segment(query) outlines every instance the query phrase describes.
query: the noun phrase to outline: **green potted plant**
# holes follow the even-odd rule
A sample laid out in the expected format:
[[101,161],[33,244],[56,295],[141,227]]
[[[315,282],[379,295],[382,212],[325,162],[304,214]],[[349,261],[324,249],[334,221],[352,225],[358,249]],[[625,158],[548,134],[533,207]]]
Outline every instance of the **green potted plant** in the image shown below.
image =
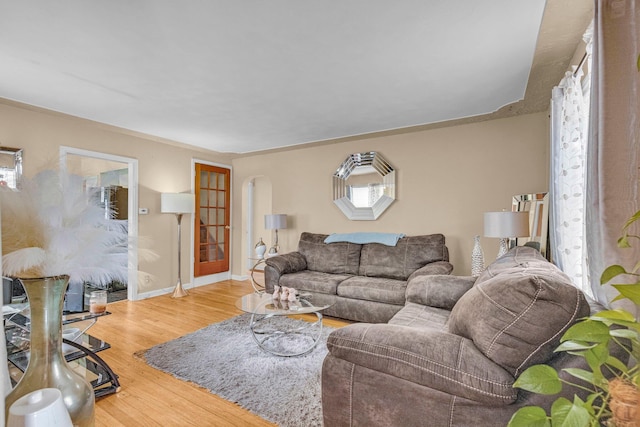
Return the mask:
[[[513,386],[535,393],[549,395],[560,393],[564,385],[572,385],[589,393],[585,401],[576,395],[572,401],[561,396],[553,402],[549,415],[544,409],[535,406],[523,407],[515,413],[509,423],[509,427],[536,426],[599,426],[608,419],[608,426],[623,427],[636,425],[636,408],[640,401],[640,373],[637,363],[640,358],[640,324],[634,315],[623,309],[615,309],[602,311],[578,322],[566,331],[556,352],[564,352],[583,357],[589,366],[589,370],[573,368],[563,370],[577,381],[562,379],[554,369],[547,365],[535,365],[524,371]],[[613,301],[627,299],[640,307],[640,260],[629,272],[622,265],[612,265],[605,269],[601,276],[601,284],[607,284],[621,277],[632,277],[634,284],[611,284],[620,293]],[[618,244],[619,248],[630,248],[630,239],[640,237],[629,233],[630,226],[640,219],[640,210],[625,223]],[[627,349],[631,362],[625,363],[609,354],[609,346],[615,344]]]

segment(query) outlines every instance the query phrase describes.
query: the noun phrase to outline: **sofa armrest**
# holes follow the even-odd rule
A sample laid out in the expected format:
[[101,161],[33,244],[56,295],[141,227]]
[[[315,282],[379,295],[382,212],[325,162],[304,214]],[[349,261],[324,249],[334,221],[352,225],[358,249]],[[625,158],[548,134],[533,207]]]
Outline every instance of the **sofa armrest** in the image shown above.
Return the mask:
[[475,282],[476,278],[471,276],[432,275],[430,276],[419,276],[408,282],[406,293],[406,301],[428,306],[451,310],[461,296],[471,288]]
[[425,265],[412,273],[407,280],[410,281],[415,278],[420,276],[429,275],[446,275],[450,274],[453,270],[453,265],[447,261],[437,261]]
[[279,285],[280,277],[285,274],[306,270],[307,266],[306,260],[302,254],[298,252],[292,252],[265,259],[265,292],[272,293],[275,285]]
[[355,364],[456,396],[491,405],[507,405],[517,400],[517,389],[513,388],[514,378],[510,373],[486,357],[474,346],[472,341],[457,335],[429,328],[417,328],[397,325],[360,323],[346,326],[332,332],[328,337],[327,346],[332,356]]

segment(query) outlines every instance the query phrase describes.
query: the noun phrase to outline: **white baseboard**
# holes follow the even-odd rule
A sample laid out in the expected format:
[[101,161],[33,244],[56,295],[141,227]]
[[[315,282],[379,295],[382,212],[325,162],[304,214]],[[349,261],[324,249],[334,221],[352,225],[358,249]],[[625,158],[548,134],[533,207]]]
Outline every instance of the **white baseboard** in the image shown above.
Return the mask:
[[226,280],[230,280],[231,276],[230,272],[222,272],[224,273],[219,273],[205,276],[195,277],[193,283],[194,287],[197,287]]
[[[244,281],[249,279],[248,275],[232,275],[228,272],[194,278],[194,283],[183,283],[183,288],[186,290],[230,279],[240,281]],[[164,288],[137,294],[137,300],[141,300],[167,294],[173,293],[175,286]]]
[[[137,300],[140,300],[154,297],[171,293],[174,291],[175,287],[171,287],[167,288],[155,290],[137,294]],[[185,289],[188,287],[183,284],[183,286]]]

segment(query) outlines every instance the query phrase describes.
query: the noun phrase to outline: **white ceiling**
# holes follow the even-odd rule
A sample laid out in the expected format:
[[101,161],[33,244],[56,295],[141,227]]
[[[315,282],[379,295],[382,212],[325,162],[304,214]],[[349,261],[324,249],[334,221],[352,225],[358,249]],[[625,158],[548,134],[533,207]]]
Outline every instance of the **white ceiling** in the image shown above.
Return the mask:
[[[545,6],[545,0],[344,0],[340,1],[304,0],[187,0],[118,0],[100,1],[78,0],[3,1],[0,7],[0,97],[220,152],[244,153],[487,114],[524,98]],[[576,50],[575,37],[570,52]]]

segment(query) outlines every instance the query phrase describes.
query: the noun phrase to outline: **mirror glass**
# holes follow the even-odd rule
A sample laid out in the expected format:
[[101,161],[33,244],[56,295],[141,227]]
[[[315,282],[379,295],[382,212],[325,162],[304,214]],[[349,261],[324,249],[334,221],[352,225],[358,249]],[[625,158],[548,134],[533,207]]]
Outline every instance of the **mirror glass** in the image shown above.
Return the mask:
[[530,237],[525,237],[517,238],[515,243],[520,246],[524,245],[537,247],[545,258],[550,259],[549,238],[548,232],[549,222],[549,198],[548,193],[532,193],[513,196],[512,207],[512,211],[525,211],[529,212]]
[[384,212],[395,199],[395,170],[379,152],[363,152],[349,155],[333,174],[333,196],[334,202],[343,213],[351,220],[375,220]]
[[16,189],[18,187],[22,173],[22,149],[6,147],[0,146],[0,186],[2,186]]

